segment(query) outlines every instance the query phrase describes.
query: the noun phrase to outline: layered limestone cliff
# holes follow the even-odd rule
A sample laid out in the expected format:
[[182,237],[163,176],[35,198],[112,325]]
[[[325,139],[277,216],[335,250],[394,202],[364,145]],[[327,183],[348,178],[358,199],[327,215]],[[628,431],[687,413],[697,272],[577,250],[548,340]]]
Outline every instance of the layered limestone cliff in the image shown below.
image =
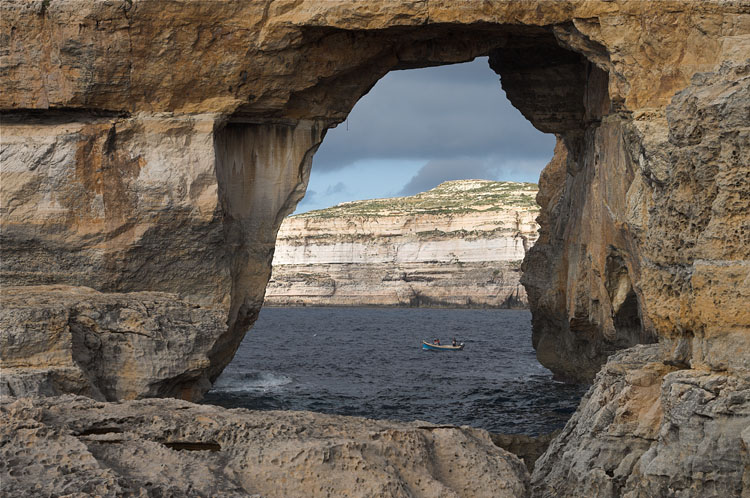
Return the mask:
[[[540,181],[540,239],[526,258],[524,280],[534,318],[534,341],[540,360],[562,378],[591,380],[609,353],[642,342],[660,342],[658,351],[623,381],[604,373],[597,382],[607,394],[647,386],[637,404],[612,405],[591,418],[599,398],[589,397],[571,427],[535,466],[536,486],[573,496],[581,489],[604,489],[618,496],[711,495],[706,483],[716,482],[715,495],[744,492],[725,484],[736,476],[737,457],[746,470],[748,412],[731,408],[743,402],[750,360],[750,217],[749,200],[750,9],[745,1],[708,2],[605,0],[502,2],[428,0],[368,2],[296,0],[242,2],[119,0],[6,0],[0,4],[0,113],[1,285],[84,285],[118,300],[140,291],[169,292],[188,303],[212,306],[226,314],[227,323],[206,352],[201,372],[175,390],[159,389],[158,394],[196,398],[229,361],[261,307],[279,225],[304,193],[312,157],[328,128],[343,120],[356,101],[387,71],[459,62],[487,55],[511,102],[540,130],[558,135],[558,151]],[[659,434],[634,466],[597,466],[616,432],[651,438]],[[634,423],[620,423],[630,416],[650,419],[643,431]],[[567,474],[552,471],[580,452]],[[651,476],[640,486],[629,480],[628,473]],[[721,444],[691,445],[698,435]],[[624,462],[637,445],[617,449]],[[14,361],[37,350],[16,348]],[[141,362],[156,361],[145,349]]]
[[377,305],[381,306],[522,307],[527,305],[526,292],[520,284],[520,264],[528,247],[536,240],[538,228],[535,221],[538,211],[535,201],[536,185],[474,180],[445,182],[434,189],[411,197],[357,201],[289,217],[282,224],[277,237],[272,275],[266,290],[265,303],[272,305]]

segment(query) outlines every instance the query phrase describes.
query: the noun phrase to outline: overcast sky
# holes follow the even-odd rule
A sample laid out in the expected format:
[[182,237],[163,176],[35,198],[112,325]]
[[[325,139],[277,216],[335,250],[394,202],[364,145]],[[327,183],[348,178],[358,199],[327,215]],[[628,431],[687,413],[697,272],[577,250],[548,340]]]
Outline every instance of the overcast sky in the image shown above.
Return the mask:
[[328,207],[344,201],[413,194],[430,189],[447,180],[464,179],[481,179],[537,182],[541,170],[552,156],[555,140],[553,135],[540,133],[506,99],[497,75],[491,70],[485,57],[469,63],[421,69],[389,72],[355,105],[346,122],[329,131],[314,158],[308,193],[298,207],[297,212]]

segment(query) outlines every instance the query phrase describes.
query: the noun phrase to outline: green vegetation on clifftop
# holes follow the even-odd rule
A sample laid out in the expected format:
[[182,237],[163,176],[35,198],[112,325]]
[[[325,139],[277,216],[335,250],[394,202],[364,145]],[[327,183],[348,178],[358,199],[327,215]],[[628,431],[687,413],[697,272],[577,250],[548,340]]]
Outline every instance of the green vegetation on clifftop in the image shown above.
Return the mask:
[[437,215],[446,215],[473,212],[498,211],[513,208],[538,209],[535,199],[538,188],[534,183],[501,182],[482,180],[458,180],[443,183],[431,190],[412,196],[355,201],[343,203],[324,209],[311,211],[295,215],[296,218],[324,218],[362,216],[388,216],[414,214]]

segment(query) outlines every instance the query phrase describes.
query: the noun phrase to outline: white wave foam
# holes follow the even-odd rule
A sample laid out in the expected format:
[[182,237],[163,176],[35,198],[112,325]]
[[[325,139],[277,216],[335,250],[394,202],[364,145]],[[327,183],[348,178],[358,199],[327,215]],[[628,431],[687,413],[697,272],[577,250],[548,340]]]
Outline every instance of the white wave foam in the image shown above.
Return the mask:
[[255,392],[266,392],[289,384],[294,380],[287,375],[264,371],[258,372],[224,372],[219,378],[214,385],[215,390],[227,392],[240,392],[244,391]]

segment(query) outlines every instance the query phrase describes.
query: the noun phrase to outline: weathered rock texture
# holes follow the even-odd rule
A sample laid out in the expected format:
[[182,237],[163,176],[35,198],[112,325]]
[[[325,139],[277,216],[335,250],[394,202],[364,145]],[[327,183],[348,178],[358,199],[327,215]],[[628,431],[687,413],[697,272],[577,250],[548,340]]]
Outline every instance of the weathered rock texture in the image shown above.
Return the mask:
[[190,301],[228,305],[230,325],[209,354],[208,378],[214,379],[229,360],[261,305],[278,226],[303,194],[312,157],[327,128],[343,120],[356,101],[387,71],[463,61],[487,54],[511,102],[539,129],[559,135],[559,148],[540,185],[542,238],[527,258],[525,282],[534,316],[534,340],[541,361],[565,379],[590,379],[610,352],[636,343],[661,340],[669,344],[672,361],[714,370],[745,371],[750,328],[748,170],[748,54],[750,50],[750,13],[746,2],[660,2],[583,0],[526,2],[445,1],[323,2],[312,0],[223,3],[196,0],[164,1],[5,0],[0,6],[2,146],[2,280],[3,284],[56,283],[86,285],[104,292],[171,291]]
[[54,112],[32,116],[4,116],[0,142],[2,213],[2,283],[14,285],[64,284],[88,286],[104,292],[170,291],[197,303],[229,302],[226,297],[229,272],[217,195],[217,178],[214,165],[213,120],[205,116],[145,116],[141,119],[93,116],[87,113]]
[[[244,2],[117,0],[5,0],[0,5],[1,212],[2,285],[57,284],[85,285],[102,292],[167,291],[194,303],[228,306],[229,326],[208,353],[205,378],[215,379],[231,357],[262,303],[278,227],[304,193],[313,154],[329,127],[343,120],[356,101],[387,71],[463,61],[487,54],[511,101],[538,129],[558,135],[559,147],[540,184],[541,238],[526,260],[526,285],[534,318],[534,341],[541,361],[563,378],[590,379],[611,351],[640,342],[662,341],[664,360],[685,372],[656,371],[670,392],[645,389],[639,414],[662,408],[666,434],[638,458],[650,465],[610,469],[594,472],[597,462],[582,455],[560,489],[571,489],[595,473],[603,484],[628,468],[645,478],[641,488],[627,477],[613,488],[641,493],[671,485],[685,496],[739,491],[735,461],[723,450],[736,444],[691,444],[695,433],[710,441],[723,441],[736,403],[721,392],[742,391],[750,360],[750,217],[749,200],[750,7],[743,1],[706,2],[617,0],[519,1],[387,0],[380,2],[293,0]],[[650,438],[662,423],[635,421],[616,425],[626,432]],[[46,427],[27,429],[29,414],[11,435],[31,433],[39,445],[56,433]],[[660,461],[690,461],[673,473],[659,471]],[[184,395],[195,398],[201,392],[202,373]],[[706,398],[707,413],[692,400]],[[190,481],[196,466],[179,474]],[[137,470],[138,480],[154,468]],[[583,420],[581,432],[596,426]]]
[[715,497],[746,496],[750,486],[750,376],[681,368],[664,364],[660,345],[641,345],[614,355],[598,374],[595,384],[584,398],[577,412],[535,465],[533,477],[533,497],[581,496],[645,498],[659,496],[680,496]]
[[528,473],[518,458],[494,445],[486,431],[469,428],[441,427],[430,424],[389,422],[300,412],[253,412],[241,409],[232,410],[174,400],[148,400],[106,404],[70,395],[58,398],[0,398],[0,478],[5,496],[45,496],[69,493],[104,496],[222,496],[309,497],[343,496],[356,497],[497,497],[520,498],[527,496]]
[[201,307],[178,300],[173,294],[150,292],[104,294],[89,288],[57,285],[47,286],[4,287],[0,299],[0,393],[20,396],[77,393],[101,400],[130,399],[155,396],[198,397],[211,386],[208,377],[209,353],[226,329],[224,312]]
[[442,184],[434,189],[411,197],[352,202],[287,218],[282,224],[277,237],[272,276],[266,290],[265,303],[273,305],[379,305],[383,306],[522,307],[527,305],[526,293],[519,282],[521,261],[527,249],[537,238],[537,226],[534,220],[539,211],[534,201],[536,185],[472,180],[461,180]]

